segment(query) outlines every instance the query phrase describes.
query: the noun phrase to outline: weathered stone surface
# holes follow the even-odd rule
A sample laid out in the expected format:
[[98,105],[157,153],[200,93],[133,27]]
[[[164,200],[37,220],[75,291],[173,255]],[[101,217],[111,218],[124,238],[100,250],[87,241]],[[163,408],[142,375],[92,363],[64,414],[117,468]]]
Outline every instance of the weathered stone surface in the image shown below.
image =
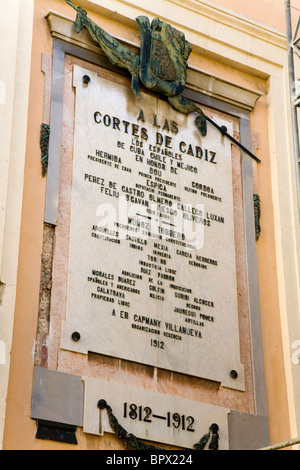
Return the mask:
[[[217,381],[228,387],[244,390],[243,367],[240,362],[232,183],[231,144],[212,127],[206,138],[201,138],[194,124],[194,118],[177,113],[166,103],[144,93],[139,101],[129,89],[109,82],[75,65],[76,106],[67,313],[66,320],[63,324],[62,348],[83,353],[90,351]],[[80,332],[79,342],[72,339],[72,332]],[[90,76],[88,84],[83,81],[84,74]]]

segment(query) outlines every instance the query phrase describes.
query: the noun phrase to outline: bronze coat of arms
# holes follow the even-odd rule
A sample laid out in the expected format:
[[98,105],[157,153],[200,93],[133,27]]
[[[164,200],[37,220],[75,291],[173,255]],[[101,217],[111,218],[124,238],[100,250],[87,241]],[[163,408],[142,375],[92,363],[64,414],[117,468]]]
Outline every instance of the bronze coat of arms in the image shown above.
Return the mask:
[[209,122],[236,145],[258,162],[261,161],[239,142],[227,133],[227,129],[219,126],[210,118],[205,115],[202,110],[191,101],[182,95],[186,84],[187,76],[188,59],[192,50],[190,43],[185,39],[185,35],[168,24],[155,17],[151,24],[147,17],[141,16],[136,18],[141,36],[140,56],[136,54],[109,34],[87,17],[87,12],[81,7],[76,6],[69,0],[65,2],[76,10],[75,31],[79,33],[85,27],[92,38],[101,48],[112,64],[128,70],[132,76],[131,87],[136,96],[140,96],[139,85],[140,81],[148,89],[165,95],[173,108],[182,113],[188,114],[193,112],[198,113],[195,122],[202,136],[207,136],[207,122]]
[[132,81],[131,86],[134,93],[139,97],[139,80],[148,89],[164,94],[168,99],[173,108],[180,112],[185,113],[198,112],[196,123],[202,135],[205,136],[207,132],[206,118],[201,109],[181,94],[185,87],[187,76],[187,61],[192,49],[191,45],[185,38],[184,34],[156,17],[151,24],[147,17],[140,16],[136,19],[141,35],[141,45],[140,56],[132,52],[129,48],[118,41],[87,17],[87,12],[83,9],[74,5],[70,0],[66,0],[66,3],[73,7],[77,12],[75,23],[75,31],[79,32],[85,27],[92,38],[101,48],[113,65],[127,69],[132,74]]

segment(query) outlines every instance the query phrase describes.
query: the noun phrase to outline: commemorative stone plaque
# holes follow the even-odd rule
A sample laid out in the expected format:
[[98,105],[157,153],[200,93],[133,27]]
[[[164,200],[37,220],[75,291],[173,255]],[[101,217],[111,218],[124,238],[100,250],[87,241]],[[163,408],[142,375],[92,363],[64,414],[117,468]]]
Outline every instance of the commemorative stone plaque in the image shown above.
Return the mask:
[[[231,143],[210,125],[204,138],[195,126],[194,116],[179,113],[164,100],[141,91],[139,98],[133,94],[130,88],[102,78],[78,66],[74,66],[74,84],[76,95],[71,215],[66,317],[62,331],[62,348],[81,353],[93,352],[216,381],[227,387],[244,391],[244,375],[240,357],[234,234]],[[230,130],[230,123],[215,119],[220,126],[225,126]]]
[[[229,409],[223,408],[153,391],[131,387],[118,383],[113,383],[93,378],[84,378],[85,394],[84,419],[84,432],[96,435],[102,435],[106,432],[119,434],[118,427],[128,430],[137,438],[188,448],[194,448],[203,436],[207,435],[212,424],[216,426],[218,434],[218,449],[223,450],[228,450],[228,419]],[[115,432],[112,428],[110,417],[106,409],[99,409],[98,402],[104,400],[113,412]],[[209,447],[209,441],[205,447]],[[127,434],[121,431],[123,435]]]

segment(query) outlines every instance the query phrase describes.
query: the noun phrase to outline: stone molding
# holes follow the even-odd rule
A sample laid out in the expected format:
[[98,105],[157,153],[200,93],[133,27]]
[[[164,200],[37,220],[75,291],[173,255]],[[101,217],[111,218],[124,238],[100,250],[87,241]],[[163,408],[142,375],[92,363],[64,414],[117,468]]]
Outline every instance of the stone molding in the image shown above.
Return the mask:
[[[244,87],[198,69],[195,67],[188,67],[187,87],[204,94],[249,111],[253,109],[257,100],[264,94],[260,91]],[[57,13],[50,11],[46,18],[53,38],[59,39],[90,51],[101,54],[100,48],[94,44],[87,31],[85,29],[80,33],[76,33],[74,29],[74,20]],[[116,38],[124,43],[131,48],[138,49],[139,45],[126,41],[120,37]]]

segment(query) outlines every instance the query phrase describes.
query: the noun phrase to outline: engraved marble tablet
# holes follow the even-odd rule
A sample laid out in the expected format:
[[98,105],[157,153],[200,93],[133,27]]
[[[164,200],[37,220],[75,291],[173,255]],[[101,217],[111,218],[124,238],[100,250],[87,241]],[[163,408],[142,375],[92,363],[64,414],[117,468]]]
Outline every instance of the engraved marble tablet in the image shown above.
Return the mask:
[[[167,102],[143,92],[138,100],[132,93],[130,88],[104,79],[78,66],[74,66],[74,84],[76,95],[71,217],[66,316],[62,330],[62,348],[82,353],[89,351],[216,381],[227,387],[244,391],[244,371],[240,360],[233,208],[231,145],[213,126],[209,126],[207,136],[202,138],[195,124],[195,115],[185,115],[174,111]],[[218,120],[218,125],[225,125],[232,133],[231,123]],[[89,75],[90,81],[82,78]],[[72,337],[74,331],[80,334]]]
[[84,421],[84,432],[96,435],[101,435],[105,432],[112,433],[113,431],[109,423],[108,415],[106,410],[100,411],[97,406],[99,399],[106,400],[118,422],[127,432],[132,434],[139,439],[143,439],[191,449],[208,432],[211,425],[216,423],[219,428],[219,450],[228,450],[228,419],[229,409],[223,408],[153,391],[126,386],[115,382],[108,382],[91,378],[84,378],[85,388]]

